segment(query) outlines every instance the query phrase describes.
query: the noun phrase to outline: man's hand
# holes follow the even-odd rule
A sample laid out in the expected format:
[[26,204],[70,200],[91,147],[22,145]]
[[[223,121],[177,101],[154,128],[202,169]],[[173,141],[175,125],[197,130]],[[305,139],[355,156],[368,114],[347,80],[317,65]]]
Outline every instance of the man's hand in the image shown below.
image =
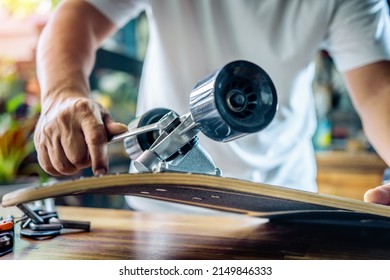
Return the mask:
[[386,205],[390,206],[390,183],[369,190],[365,193],[364,197],[364,201],[379,204]]
[[77,173],[81,169],[91,166],[94,174],[99,175],[108,172],[107,142],[112,136],[127,131],[127,126],[113,121],[106,110],[98,103],[87,98],[69,98],[62,102],[58,102],[52,103],[48,110],[43,110],[37,125],[34,137],[34,141],[38,155],[38,160],[43,169],[53,176],[70,175]]
[[102,42],[117,30],[116,26],[100,12],[86,1],[70,0],[61,1],[45,26],[40,36],[37,48],[37,74],[40,86],[42,111],[36,129],[34,140],[40,164],[44,170],[54,176],[76,174],[80,169],[91,166],[95,175],[104,174],[108,170],[107,147],[107,141],[112,135],[127,131],[126,125],[113,122],[106,111],[97,103],[89,99],[89,76],[94,66],[96,50],[101,46]]

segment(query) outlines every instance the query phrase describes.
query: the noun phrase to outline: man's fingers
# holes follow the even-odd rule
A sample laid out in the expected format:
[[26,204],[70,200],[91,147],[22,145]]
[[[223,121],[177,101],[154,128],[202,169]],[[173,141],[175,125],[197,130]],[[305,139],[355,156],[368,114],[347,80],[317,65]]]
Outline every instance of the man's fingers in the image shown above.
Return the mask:
[[128,131],[128,127],[124,124],[118,122],[114,122],[109,115],[105,115],[103,118],[103,120],[106,130],[107,134],[107,138],[110,139],[115,135],[116,135],[127,132]]
[[386,205],[390,205],[390,186],[388,183],[387,185],[379,186],[373,189],[368,190],[365,194],[364,197],[364,201],[379,204]]
[[108,169],[107,144],[107,137],[105,128],[103,122],[99,123],[99,121],[95,119],[96,120],[86,121],[82,122],[82,129],[84,133],[85,137],[85,141],[89,151],[93,173],[96,175],[101,175],[107,173]]
[[50,160],[55,170],[61,174],[66,175],[72,175],[78,172],[78,168],[73,165],[66,156],[59,138],[54,141],[52,141],[53,146],[50,150],[52,151],[49,155]]
[[61,146],[62,146],[66,157],[70,162],[74,166],[78,169],[82,169],[87,167],[91,165],[91,161],[89,156],[88,147],[86,143],[84,135],[80,127],[71,132],[72,137],[67,138],[63,137],[61,142]]
[[86,144],[87,144],[91,160],[92,170],[95,175],[99,175],[107,173],[108,169],[107,142],[109,137],[111,138],[114,135],[122,133],[128,130],[126,125],[119,123],[113,121],[110,117],[105,111],[101,111],[102,118],[97,118],[82,122],[82,127],[85,137]]
[[53,176],[59,176],[61,175],[53,166],[50,160],[49,154],[47,149],[45,146],[41,146],[40,149],[37,149],[38,155],[38,161],[41,167],[48,173]]

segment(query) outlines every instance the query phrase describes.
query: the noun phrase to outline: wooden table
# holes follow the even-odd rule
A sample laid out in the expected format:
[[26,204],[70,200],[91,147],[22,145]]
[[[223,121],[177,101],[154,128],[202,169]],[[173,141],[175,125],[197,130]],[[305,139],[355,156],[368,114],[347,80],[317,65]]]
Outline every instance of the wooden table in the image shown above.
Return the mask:
[[[67,207],[57,207],[61,219],[86,220],[91,221],[91,232],[64,234],[51,239],[38,241],[19,237],[19,223],[16,227],[16,238],[14,252],[0,258],[0,260],[18,259],[59,260],[75,259],[79,260],[114,259],[120,260],[129,259],[140,259],[144,260],[157,259],[204,259],[208,260],[231,259],[390,259],[390,232],[385,230],[377,230],[352,227],[306,225],[269,223],[267,220],[242,216],[206,216],[139,213],[125,210]],[[9,213],[20,214],[16,208],[0,208],[0,216]]]
[[337,151],[316,152],[317,168],[317,180],[319,192],[339,196],[362,200],[366,191],[381,184],[384,170],[388,166],[376,153]]

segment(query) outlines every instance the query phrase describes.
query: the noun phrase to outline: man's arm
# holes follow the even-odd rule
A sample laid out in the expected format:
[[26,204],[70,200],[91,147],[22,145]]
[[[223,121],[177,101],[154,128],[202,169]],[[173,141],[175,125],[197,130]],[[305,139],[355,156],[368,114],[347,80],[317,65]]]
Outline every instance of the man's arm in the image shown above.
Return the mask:
[[[345,72],[344,75],[353,102],[362,122],[363,128],[370,142],[384,161],[390,166],[390,61],[381,61],[369,65]],[[390,205],[390,185],[385,186],[380,186],[367,192],[364,197],[365,201],[382,204]]]
[[45,27],[39,41],[37,51],[37,68],[38,78],[41,89],[41,115],[35,133],[34,140],[38,155],[39,164],[51,175],[73,175],[81,169],[91,165],[95,174],[101,174],[106,172],[108,168],[106,145],[108,136],[126,131],[126,126],[112,121],[106,111],[97,103],[89,99],[89,85],[88,78],[94,64],[95,53],[104,39],[115,31],[115,25],[89,4],[83,1],[69,0],[61,3]]

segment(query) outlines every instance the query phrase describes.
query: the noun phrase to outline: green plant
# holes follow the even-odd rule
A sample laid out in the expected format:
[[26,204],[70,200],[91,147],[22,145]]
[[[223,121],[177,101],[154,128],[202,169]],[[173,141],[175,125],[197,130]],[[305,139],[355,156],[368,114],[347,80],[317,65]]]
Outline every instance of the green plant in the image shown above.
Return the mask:
[[13,182],[19,175],[23,174],[27,175],[32,174],[44,174],[37,163],[32,162],[23,166],[23,171],[21,168],[24,161],[30,155],[34,152],[34,146],[32,140],[32,136],[39,113],[39,104],[32,104],[28,102],[28,95],[24,90],[26,82],[20,77],[14,63],[1,61],[0,66],[0,184]]
[[35,125],[35,119],[31,118],[23,120],[15,120],[11,114],[1,114],[0,119],[0,183],[5,183],[12,182],[17,174],[18,169],[23,160],[34,150],[33,144],[30,137]]

